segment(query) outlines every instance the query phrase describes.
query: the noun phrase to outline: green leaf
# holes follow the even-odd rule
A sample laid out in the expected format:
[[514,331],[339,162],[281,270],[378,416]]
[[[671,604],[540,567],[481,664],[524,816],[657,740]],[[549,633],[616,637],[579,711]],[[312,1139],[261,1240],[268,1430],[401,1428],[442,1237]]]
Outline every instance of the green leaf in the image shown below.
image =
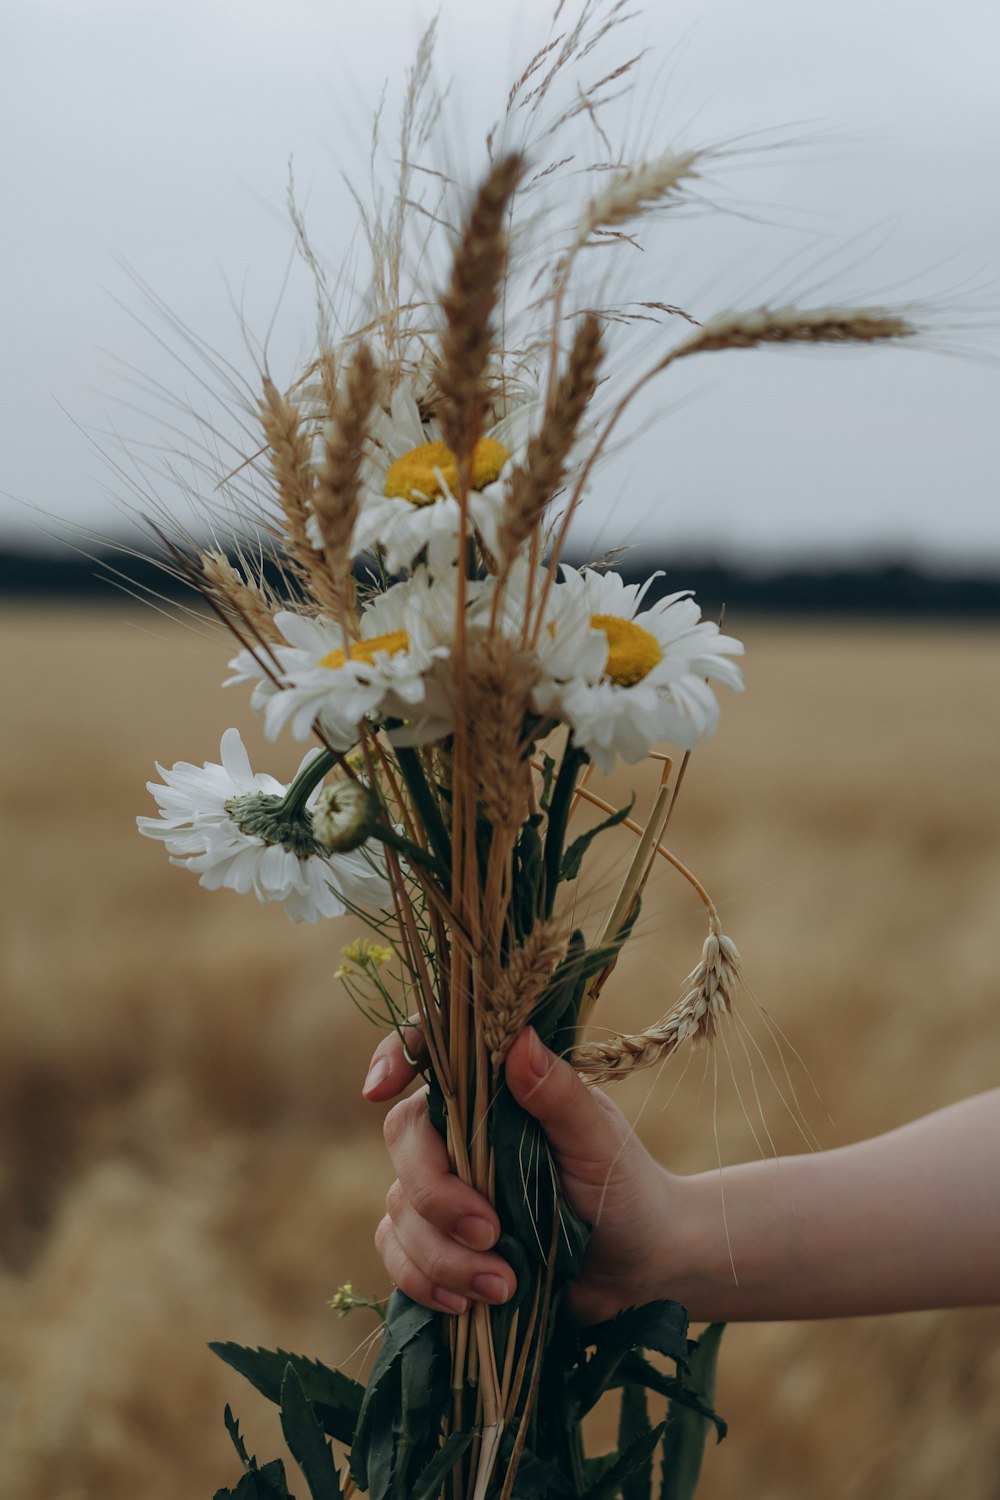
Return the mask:
[[514,850],[514,867],[510,908],[514,935],[521,943],[531,930],[539,910],[539,894],[543,865],[543,845],[537,828],[542,819],[536,814],[523,827]]
[[397,761],[412,798],[417,815],[437,858],[445,869],[451,869],[451,842],[436,799],[426,776],[417,751],[413,748],[396,745],[395,752]]
[[244,1474],[234,1490],[222,1489],[215,1492],[212,1500],[295,1500],[288,1490],[284,1467],[281,1460],[276,1460],[269,1463],[261,1470],[253,1469]]
[[[671,1403],[665,1435],[661,1476],[661,1500],[693,1500],[700,1475],[706,1438],[711,1424],[710,1420],[688,1406]],[[712,1324],[705,1330],[691,1354],[688,1381],[690,1387],[707,1406],[714,1405],[717,1364],[724,1324]]]
[[678,1304],[667,1300],[659,1300],[637,1308],[626,1309],[611,1320],[580,1330],[580,1338],[584,1347],[593,1347],[594,1353],[581,1365],[570,1383],[569,1394],[577,1415],[582,1416],[594,1406],[602,1393],[613,1384],[621,1362],[626,1355],[643,1346],[672,1358],[681,1369],[687,1364],[687,1311]]
[[269,1400],[280,1406],[282,1383],[286,1366],[291,1363],[294,1367],[308,1399],[316,1409],[316,1415],[328,1435],[346,1444],[351,1442],[366,1389],[339,1371],[307,1358],[281,1350],[252,1349],[233,1343],[212,1342],[209,1347],[216,1355],[242,1375]]
[[583,1460],[583,1481],[588,1488],[592,1488],[608,1471],[620,1456],[616,1449],[612,1451],[598,1455],[587,1457]]
[[239,1430],[239,1424],[227,1402],[224,1413],[224,1420],[227,1431],[241,1461],[246,1469],[256,1468],[256,1459],[248,1454]]
[[318,1422],[293,1364],[289,1362],[286,1366],[281,1392],[281,1426],[288,1447],[303,1473],[313,1500],[341,1500],[341,1489],[332,1450]]
[[402,1352],[400,1387],[401,1398],[397,1424],[399,1438],[395,1458],[395,1494],[408,1496],[412,1474],[426,1466],[435,1452],[445,1411],[449,1404],[448,1363],[445,1359],[439,1319],[422,1328],[416,1337],[408,1341]]
[[453,1432],[445,1440],[435,1455],[422,1471],[417,1480],[410,1500],[436,1500],[445,1479],[466,1452],[474,1437],[473,1432]]
[[609,1500],[623,1490],[624,1483],[634,1473],[648,1463],[664,1431],[666,1423],[661,1423],[631,1444],[605,1472],[599,1480],[584,1492],[583,1500]]
[[573,1042],[572,1034],[562,1038],[561,1031],[572,1032],[576,1025],[579,1009],[588,981],[615,959],[627,934],[623,934],[613,942],[590,949],[586,948],[582,932],[577,930],[572,933],[566,954],[542,991],[530,1021],[546,1044],[557,1051]]
[[[555,1500],[559,1497],[570,1497],[575,1495],[575,1491],[566,1478],[555,1465],[540,1458],[525,1447],[519,1464],[512,1492],[512,1500]],[[501,1448],[501,1464],[507,1456]]]
[[556,760],[548,752],[543,752],[542,761],[542,781],[539,796],[539,805],[544,812],[548,812],[550,803],[553,780],[556,769]]
[[715,1427],[720,1441],[726,1436],[728,1428],[725,1421],[679,1378],[667,1375],[654,1367],[636,1351],[623,1357],[614,1377],[609,1383],[609,1388],[627,1384],[640,1384],[660,1395],[668,1397],[671,1401],[691,1408],[712,1423]]
[[579,770],[588,760],[586,753],[570,739],[565,749],[550,801],[544,851],[544,898],[542,906],[545,917],[550,917],[553,912],[562,861],[564,841],[570,808]]
[[494,1347],[498,1350],[506,1349],[515,1313],[533,1297],[537,1266],[530,1261],[520,1240],[503,1230],[494,1248],[496,1253],[511,1267],[515,1278],[515,1293],[508,1302],[490,1308],[490,1320],[493,1333]]
[[583,833],[566,849],[563,855],[559,878],[563,882],[576,879],[580,872],[584,855],[592,842],[600,833],[621,823],[631,812],[635,802],[634,792],[629,803]]
[[563,1195],[554,1160],[541,1127],[516,1102],[504,1085],[495,1096],[490,1125],[496,1163],[496,1188],[501,1220],[510,1234],[520,1242],[529,1258],[537,1265],[546,1265],[552,1238],[553,1214],[559,1215],[556,1260],[558,1274],[570,1277],[578,1273],[590,1235],[590,1228],[570,1207]]
[[[447,1397],[447,1382],[438,1380],[435,1369],[440,1348],[441,1315],[415,1303],[397,1290],[390,1299],[378,1353],[364,1396],[350,1453],[350,1470],[357,1487],[368,1491],[372,1500],[383,1500],[392,1484],[398,1461],[408,1462],[412,1447],[427,1435],[433,1418],[432,1408]],[[408,1409],[403,1398],[404,1354],[417,1339],[420,1344],[405,1361]]]
[[[618,1451],[624,1454],[638,1439],[648,1436],[651,1430],[645,1389],[640,1385],[629,1382],[623,1385],[622,1390],[619,1420]],[[643,1461],[622,1481],[621,1490],[622,1500],[651,1500],[652,1484],[652,1449]]]

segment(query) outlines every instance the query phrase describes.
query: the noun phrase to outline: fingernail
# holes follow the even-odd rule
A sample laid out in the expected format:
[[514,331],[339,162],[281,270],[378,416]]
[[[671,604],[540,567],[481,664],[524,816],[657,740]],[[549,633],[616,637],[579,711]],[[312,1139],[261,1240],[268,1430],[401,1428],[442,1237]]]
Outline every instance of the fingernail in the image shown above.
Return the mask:
[[528,1028],[529,1036],[528,1061],[532,1072],[540,1079],[545,1077],[549,1069],[551,1060],[550,1055],[533,1028]]
[[433,1295],[438,1304],[445,1310],[451,1313],[458,1314],[464,1313],[468,1307],[468,1298],[439,1287],[434,1287]]
[[374,1091],[389,1075],[391,1068],[388,1059],[382,1058],[373,1062],[371,1066],[361,1092],[366,1095]]
[[507,1282],[499,1276],[491,1273],[479,1273],[472,1279],[472,1289],[485,1300],[494,1303],[504,1303],[509,1299],[510,1291]]
[[457,1221],[454,1228],[454,1237],[469,1248],[475,1250],[487,1250],[495,1244],[496,1235],[492,1224],[484,1218],[476,1215],[466,1215]]

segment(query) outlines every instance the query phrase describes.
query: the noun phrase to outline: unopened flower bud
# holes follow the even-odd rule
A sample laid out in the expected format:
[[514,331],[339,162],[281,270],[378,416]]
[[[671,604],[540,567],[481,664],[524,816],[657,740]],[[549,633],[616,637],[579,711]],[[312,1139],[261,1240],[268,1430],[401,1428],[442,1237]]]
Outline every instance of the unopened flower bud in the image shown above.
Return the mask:
[[367,840],[376,820],[377,802],[369,787],[359,781],[343,780],[322,790],[312,809],[312,825],[315,839],[332,853],[346,852],[357,848]]

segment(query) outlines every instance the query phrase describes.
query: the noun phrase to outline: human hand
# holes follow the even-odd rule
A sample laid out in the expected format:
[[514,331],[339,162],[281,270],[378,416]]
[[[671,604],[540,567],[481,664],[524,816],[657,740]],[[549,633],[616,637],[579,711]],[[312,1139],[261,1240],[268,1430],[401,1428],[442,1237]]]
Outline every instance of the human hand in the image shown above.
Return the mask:
[[[526,1027],[510,1048],[505,1069],[507,1085],[516,1101],[542,1125],[556,1159],[565,1195],[575,1212],[594,1227],[581,1272],[569,1291],[569,1311],[582,1324],[604,1321],[622,1309],[665,1295],[664,1246],[669,1243],[670,1202],[681,1179],[673,1178],[648,1154],[619,1108],[604,1093],[585,1084],[569,1064],[544,1047],[534,1030]],[[494,1206],[452,1172],[444,1141],[429,1120],[424,1090],[396,1104],[385,1118],[385,1137],[397,1178],[387,1193],[387,1212],[376,1230],[375,1244],[392,1279],[413,1300],[452,1313],[464,1311],[471,1300],[502,1304],[514,1293],[514,1272],[492,1249],[501,1227]],[[398,1095],[416,1075],[395,1032],[377,1047],[363,1091],[368,1100],[381,1103]],[[407,1050],[419,1045],[419,1032],[409,1032]]]

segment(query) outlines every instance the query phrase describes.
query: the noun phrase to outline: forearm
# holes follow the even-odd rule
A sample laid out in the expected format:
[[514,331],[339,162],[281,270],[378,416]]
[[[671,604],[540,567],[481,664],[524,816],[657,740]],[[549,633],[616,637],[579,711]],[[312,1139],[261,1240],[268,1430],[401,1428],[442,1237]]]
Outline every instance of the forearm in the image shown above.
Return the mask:
[[859,1315],[1000,1301],[1000,1090],[970,1099],[871,1140],[837,1150],[752,1163],[686,1179],[672,1179],[666,1202],[681,1255],[675,1274],[667,1273],[663,1293],[686,1304],[693,1320],[751,1321]]

